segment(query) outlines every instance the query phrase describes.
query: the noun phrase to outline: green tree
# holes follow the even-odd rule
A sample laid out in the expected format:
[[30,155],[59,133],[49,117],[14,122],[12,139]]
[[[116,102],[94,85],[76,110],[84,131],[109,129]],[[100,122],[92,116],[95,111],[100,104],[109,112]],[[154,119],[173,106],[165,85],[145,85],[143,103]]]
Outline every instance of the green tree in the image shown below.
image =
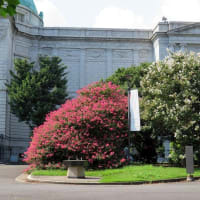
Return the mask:
[[[139,154],[136,156],[134,156],[134,159],[137,160],[148,163],[155,162],[156,160],[156,150],[157,142],[156,138],[152,138],[152,130],[147,124],[146,120],[144,120],[141,115],[141,117],[142,131],[138,132],[131,133],[131,138],[133,145],[137,150]],[[107,82],[111,82],[117,85],[118,85],[125,90],[127,95],[128,87],[128,80],[130,83],[130,87],[132,88],[136,88],[139,90],[140,98],[142,95],[141,87],[140,83],[143,77],[146,75],[147,71],[146,69],[152,64],[150,63],[143,63],[138,66],[133,66],[126,68],[120,68],[112,75],[105,80]],[[140,109],[143,109],[143,106],[140,101]]]
[[147,74],[142,81],[143,102],[144,107],[143,111],[143,119],[145,119],[153,129],[155,135],[166,136],[170,136],[174,142],[173,147],[183,154],[178,156],[184,159],[184,152],[185,145],[193,145],[199,162],[200,164],[200,152],[199,148],[200,144],[200,57],[193,53],[188,54],[179,52],[177,53],[170,53],[169,57],[168,57],[162,61],[152,64],[147,70]]
[[16,12],[16,6],[20,3],[19,0],[0,0],[0,16],[2,16],[6,17],[8,15],[13,16]]
[[128,89],[128,81],[130,81],[130,87],[133,88],[138,88],[140,92],[140,82],[142,78],[146,73],[145,69],[151,64],[149,63],[143,63],[138,66],[133,66],[126,68],[123,67],[118,69],[116,72],[105,80],[107,82],[111,82],[114,84],[119,85],[124,89],[127,91]]
[[7,87],[10,100],[11,112],[17,116],[20,121],[25,121],[30,127],[32,129],[36,126],[38,126],[44,122],[47,113],[51,111],[56,109],[58,105],[63,104],[66,100],[68,95],[67,90],[67,86],[66,71],[67,67],[62,64],[60,57],[39,56],[39,67],[35,66],[34,62],[30,63],[26,60],[20,59],[16,59],[14,68],[16,72],[10,71],[11,79],[10,83],[6,85]]

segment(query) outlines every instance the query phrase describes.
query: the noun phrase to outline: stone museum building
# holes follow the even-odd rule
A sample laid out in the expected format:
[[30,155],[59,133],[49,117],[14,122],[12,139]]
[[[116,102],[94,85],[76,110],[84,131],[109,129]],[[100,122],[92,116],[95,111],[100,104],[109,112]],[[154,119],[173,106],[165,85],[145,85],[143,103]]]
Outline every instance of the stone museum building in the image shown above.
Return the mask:
[[132,65],[136,66],[143,62],[149,62],[161,60],[168,54],[167,49],[174,51],[178,50],[200,52],[200,23],[188,22],[168,22],[165,18],[152,29],[115,29],[93,28],[77,28],[65,27],[61,28],[47,27],[43,27],[43,12],[38,13],[33,0],[20,0],[21,4],[17,8],[17,14],[12,18],[0,18],[0,160],[7,160],[16,161],[20,153],[23,153],[28,147],[30,140],[29,136],[30,132],[25,123],[19,123],[17,118],[11,114],[8,102],[8,96],[5,85],[10,79],[9,70],[13,70],[13,64],[14,58],[25,58],[31,61],[37,61],[39,54],[53,56],[57,56],[61,57],[64,64],[68,66],[68,90],[71,97],[75,96],[77,90],[89,84],[102,78],[106,78],[116,71],[119,67],[128,67]]

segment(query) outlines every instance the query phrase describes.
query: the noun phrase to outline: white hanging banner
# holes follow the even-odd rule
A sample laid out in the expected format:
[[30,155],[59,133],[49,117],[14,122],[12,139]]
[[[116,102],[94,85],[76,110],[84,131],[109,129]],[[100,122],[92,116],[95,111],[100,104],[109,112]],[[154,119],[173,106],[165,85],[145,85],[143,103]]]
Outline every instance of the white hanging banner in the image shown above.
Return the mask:
[[138,90],[136,89],[132,89],[130,92],[130,131],[139,131],[141,130],[140,119],[139,103]]

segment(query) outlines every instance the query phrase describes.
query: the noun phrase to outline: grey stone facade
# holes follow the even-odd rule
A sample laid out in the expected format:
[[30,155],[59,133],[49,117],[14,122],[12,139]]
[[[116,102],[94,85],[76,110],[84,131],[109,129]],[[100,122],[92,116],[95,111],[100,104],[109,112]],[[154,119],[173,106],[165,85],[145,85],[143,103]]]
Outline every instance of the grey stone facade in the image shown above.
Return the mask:
[[26,58],[31,61],[37,61],[39,54],[45,54],[51,56],[58,56],[62,58],[64,64],[68,66],[69,77],[68,89],[71,96],[75,96],[75,92],[86,85],[93,82],[109,76],[120,67],[128,67],[132,65],[138,65],[143,62],[150,62],[162,59],[167,55],[167,48],[172,51],[183,50],[181,51],[191,50],[196,52],[200,52],[200,23],[184,22],[169,22],[165,21],[161,22],[152,30],[128,29],[110,29],[76,28],[53,28],[43,27],[43,22],[41,18],[29,9],[20,5],[17,9],[17,15],[13,18],[0,18],[0,160],[11,160],[17,158],[17,156],[25,151],[29,144],[29,128],[23,123],[19,123],[15,116],[10,113],[10,109],[8,103],[8,96],[4,84],[10,80],[9,74],[9,70],[13,68],[13,61],[15,57]]

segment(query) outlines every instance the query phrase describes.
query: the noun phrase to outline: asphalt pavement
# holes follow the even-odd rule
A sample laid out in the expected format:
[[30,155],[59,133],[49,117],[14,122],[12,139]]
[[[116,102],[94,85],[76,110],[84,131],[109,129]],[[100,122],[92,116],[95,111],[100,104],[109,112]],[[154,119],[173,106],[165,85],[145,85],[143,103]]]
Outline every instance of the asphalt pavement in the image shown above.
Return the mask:
[[20,175],[27,166],[10,165],[6,165],[0,164],[0,200],[200,200],[200,181],[190,182],[170,183],[139,185],[72,185],[54,184],[32,183],[24,183],[16,182],[15,178]]

